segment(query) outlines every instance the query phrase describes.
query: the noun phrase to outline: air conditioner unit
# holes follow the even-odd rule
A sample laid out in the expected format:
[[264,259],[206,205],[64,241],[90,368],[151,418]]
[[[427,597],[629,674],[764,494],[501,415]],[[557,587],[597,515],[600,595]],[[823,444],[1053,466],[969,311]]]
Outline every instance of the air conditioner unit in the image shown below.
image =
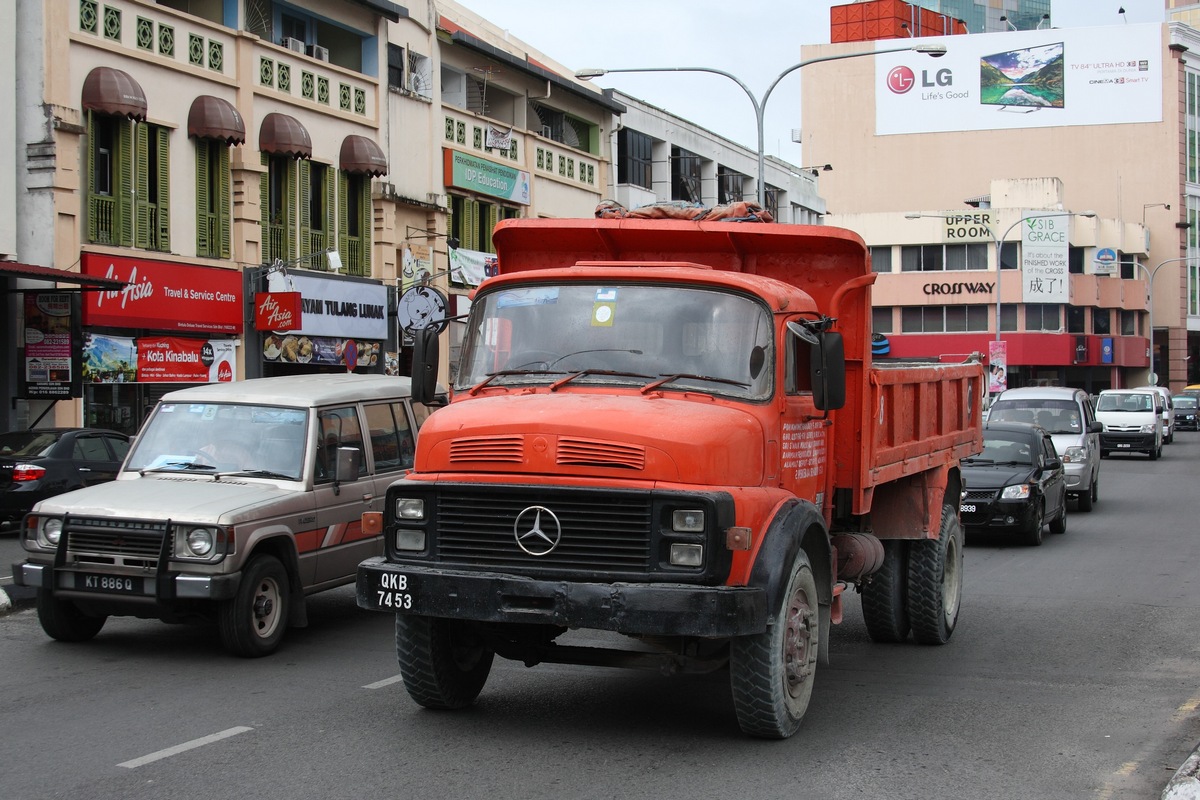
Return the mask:
[[315,59],[327,62],[329,61],[329,50],[325,47],[314,45],[309,45],[307,48],[307,54]]
[[306,50],[305,43],[301,40],[289,37],[285,37],[282,42],[282,45],[286,48],[295,52],[303,54]]

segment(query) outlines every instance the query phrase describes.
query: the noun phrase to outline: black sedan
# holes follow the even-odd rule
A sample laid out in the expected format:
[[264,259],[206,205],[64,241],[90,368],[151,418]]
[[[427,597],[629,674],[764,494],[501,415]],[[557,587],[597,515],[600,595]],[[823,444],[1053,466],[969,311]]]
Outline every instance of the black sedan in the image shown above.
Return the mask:
[[1019,533],[1029,545],[1040,545],[1043,540],[1043,528],[1047,522],[1053,533],[1066,533],[1066,483],[1063,465],[1048,432],[1039,426],[1021,423],[995,423],[985,426],[983,452],[977,456],[963,460],[962,465],[966,488],[961,503],[961,522],[967,530]]
[[46,428],[0,433],[0,528],[15,526],[38,501],[61,493],[114,479],[129,448],[130,436],[114,431],[99,429]]

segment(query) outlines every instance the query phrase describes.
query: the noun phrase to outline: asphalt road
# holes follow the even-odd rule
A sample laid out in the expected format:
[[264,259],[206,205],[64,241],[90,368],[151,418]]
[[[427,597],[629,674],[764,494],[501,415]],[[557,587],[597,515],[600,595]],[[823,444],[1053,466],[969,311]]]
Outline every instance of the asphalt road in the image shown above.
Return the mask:
[[213,630],[126,619],[112,619],[95,641],[81,646],[49,642],[29,609],[0,619],[0,797],[242,798],[249,797],[521,798],[816,798],[1154,799],[1200,739],[1199,535],[1200,434],[1181,434],[1157,463],[1133,456],[1104,460],[1097,510],[1069,515],[1068,531],[1036,549],[982,537],[968,538],[962,618],[952,642],[939,648],[871,643],[854,598],[831,641],[831,664],[821,667],[809,715],[797,736],[778,743],[742,737],[728,697],[728,674],[681,678],[611,669],[498,663],[476,708],[439,714],[415,707],[397,680],[390,617],[358,610],[349,587],[311,599],[310,628],[293,632],[273,658],[246,661],[224,655]]

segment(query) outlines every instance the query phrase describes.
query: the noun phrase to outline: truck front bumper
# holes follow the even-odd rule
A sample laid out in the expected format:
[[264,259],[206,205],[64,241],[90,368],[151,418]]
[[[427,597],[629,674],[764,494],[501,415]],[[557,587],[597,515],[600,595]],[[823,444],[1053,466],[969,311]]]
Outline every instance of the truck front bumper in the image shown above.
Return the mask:
[[221,600],[233,597],[240,581],[241,573],[217,575],[190,575],[167,573],[161,577],[151,574],[128,575],[112,572],[84,571],[22,561],[11,566],[14,584],[52,592],[57,595],[141,604],[147,601],[193,600]]
[[425,565],[393,564],[378,556],[362,562],[357,570],[356,601],[363,609],[491,623],[543,624],[563,627],[614,631],[630,635],[666,635],[722,638],[759,633],[767,629],[767,593],[761,588],[655,583],[596,583],[526,578],[514,575],[446,569]]

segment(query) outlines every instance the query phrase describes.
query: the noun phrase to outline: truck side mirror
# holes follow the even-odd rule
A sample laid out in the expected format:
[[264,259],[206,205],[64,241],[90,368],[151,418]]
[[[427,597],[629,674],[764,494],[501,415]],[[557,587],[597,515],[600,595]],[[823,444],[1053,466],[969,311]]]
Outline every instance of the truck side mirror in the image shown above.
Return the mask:
[[432,404],[438,389],[436,383],[439,358],[439,336],[436,327],[431,326],[417,329],[413,333],[412,384],[412,400],[417,403]]
[[812,346],[812,357],[810,361],[811,379],[814,404],[818,410],[826,411],[840,409],[845,405],[846,381],[843,335],[836,332],[827,331],[820,334],[818,343]]

